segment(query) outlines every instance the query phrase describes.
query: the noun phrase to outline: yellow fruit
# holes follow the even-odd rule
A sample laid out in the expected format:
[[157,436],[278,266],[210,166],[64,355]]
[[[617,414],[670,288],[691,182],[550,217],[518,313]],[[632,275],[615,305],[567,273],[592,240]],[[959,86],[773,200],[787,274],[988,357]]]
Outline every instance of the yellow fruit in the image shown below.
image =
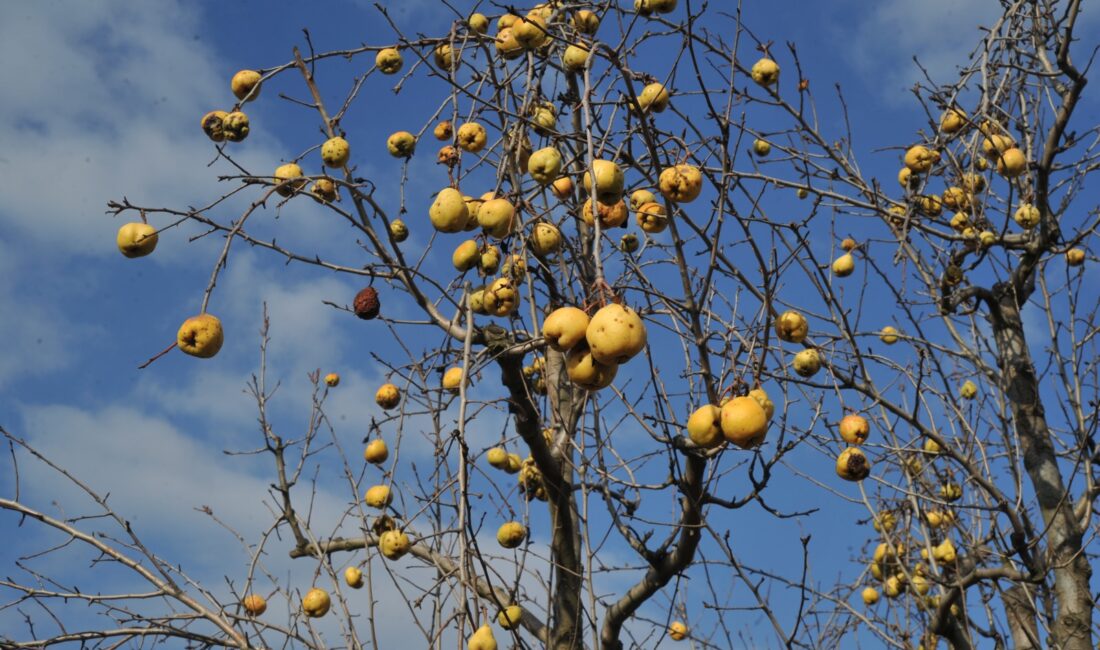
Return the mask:
[[440,232],[449,233],[460,232],[466,227],[470,214],[463,196],[459,191],[452,188],[445,188],[439,192],[429,211],[429,217],[433,226]]
[[503,198],[497,198],[484,202],[478,210],[477,217],[478,223],[486,234],[498,239],[502,239],[512,232],[516,219],[515,209],[511,202]]
[[1019,149],[1014,147],[1006,150],[997,158],[997,169],[998,173],[1007,178],[1016,178],[1025,172],[1027,168],[1027,160],[1025,154]]
[[608,160],[597,159],[592,162],[591,169],[585,171],[583,178],[583,185],[586,192],[592,195],[592,171],[595,171],[596,186],[595,197],[601,202],[608,204],[615,204],[622,198],[624,179],[623,173],[617,164]]
[[632,233],[628,233],[621,236],[619,248],[623,253],[633,253],[637,251],[639,247],[639,241],[637,236]]
[[416,139],[414,135],[407,131],[398,131],[389,136],[387,140],[387,149],[391,156],[399,158],[406,158],[410,157],[414,154],[416,143]]
[[964,212],[958,212],[951,219],[950,224],[953,229],[958,232],[962,232],[970,227],[969,215]]
[[476,153],[482,150],[487,142],[487,133],[484,127],[478,123],[474,122],[468,122],[459,127],[457,133],[457,145],[462,149],[472,153]]
[[262,596],[255,594],[251,594],[243,598],[241,603],[245,611],[251,616],[257,616],[261,615],[266,611],[267,605],[266,601]]
[[340,381],[340,376],[336,373],[328,373],[324,378],[325,384],[330,387],[335,387],[339,385]]
[[841,438],[847,443],[851,445],[860,445],[865,442],[869,434],[869,422],[863,417],[856,414],[850,414],[842,418],[838,428]]
[[562,157],[559,151],[553,147],[547,147],[533,152],[528,160],[528,172],[534,180],[543,185],[550,184],[559,177],[562,166]]
[[978,389],[976,384],[970,380],[966,380],[960,388],[959,395],[964,399],[972,399],[977,395]]
[[883,588],[884,594],[889,598],[896,598],[904,592],[905,584],[898,576],[890,576],[884,583]]
[[562,56],[562,65],[565,70],[569,72],[581,72],[587,64],[591,56],[591,49],[585,44],[578,43],[567,46]]
[[231,90],[238,100],[251,101],[259,97],[260,89],[261,76],[257,71],[251,70],[240,70],[231,78]]
[[797,343],[804,341],[808,334],[808,322],[804,316],[795,310],[788,310],[782,314],[776,319],[775,324],[776,335],[780,340],[788,342]]
[[490,314],[500,317],[505,317],[515,312],[519,305],[520,297],[515,285],[511,279],[506,277],[501,277],[493,281],[485,290],[483,300],[485,308]]
[[1067,265],[1073,267],[1080,266],[1085,260],[1086,255],[1085,251],[1079,248],[1073,248],[1065,252],[1065,258]]
[[875,531],[888,533],[893,531],[897,524],[897,516],[891,511],[884,511],[873,518],[872,526]]
[[508,454],[504,448],[498,447],[493,447],[486,452],[486,458],[488,463],[494,468],[503,469],[507,467],[508,463]]
[[522,460],[518,454],[512,453],[507,454],[507,463],[504,469],[508,474],[515,474],[521,471],[522,465]]
[[967,210],[970,206],[970,198],[963,188],[957,186],[953,186],[946,189],[942,195],[942,204],[947,207],[954,210]]
[[449,43],[442,43],[435,48],[433,53],[434,61],[438,67],[446,71],[451,71],[457,67],[458,57]]
[[634,310],[626,306],[612,303],[602,308],[592,317],[586,332],[586,339],[593,358],[604,364],[622,364],[629,360],[645,347],[647,339],[646,329],[642,320]]
[[276,191],[280,196],[289,197],[304,187],[308,181],[301,177],[304,175],[301,167],[295,163],[287,163],[276,168],[274,175],[274,182],[277,186]]
[[386,461],[388,457],[388,449],[384,440],[380,439],[374,439],[367,444],[364,453],[364,457],[366,461],[372,464],[380,464]]
[[350,146],[344,138],[340,137],[335,137],[328,140],[322,145],[321,150],[322,160],[325,166],[335,168],[344,167],[350,158]]
[[335,201],[338,196],[337,187],[334,181],[329,178],[322,178],[315,181],[310,189],[311,195],[317,200],[323,202],[328,202]]
[[574,29],[583,34],[595,34],[600,25],[600,17],[594,12],[589,10],[583,9],[578,11],[574,14],[572,22]]
[[520,606],[513,604],[508,606],[498,613],[497,620],[499,625],[506,630],[510,630],[518,628],[522,619],[523,610]]
[[630,196],[629,204],[631,209],[635,211],[639,210],[643,206],[650,203],[657,203],[657,198],[652,191],[644,189],[640,189],[633,192]]
[[751,67],[751,78],[759,85],[765,87],[775,84],[778,80],[780,71],[778,64],[774,61],[768,58],[761,58]]
[[965,173],[960,180],[961,187],[969,194],[974,195],[980,193],[986,188],[986,180],[983,175],[975,173]]
[[533,106],[532,113],[532,119],[534,130],[541,135],[548,135],[556,129],[557,121],[557,111],[553,104],[546,102],[542,102]]
[[543,325],[543,335],[551,348],[561,352],[565,352],[570,350],[579,343],[586,340],[585,334],[589,325],[590,320],[587,314],[581,309],[569,306],[556,309],[547,316]]
[[831,267],[834,275],[841,277],[846,277],[852,274],[855,269],[854,257],[850,253],[846,253],[835,259]]
[[870,462],[861,450],[855,447],[850,447],[842,452],[838,457],[836,463],[836,473],[841,478],[850,481],[860,481],[869,476],[871,467]]
[[452,255],[452,262],[454,267],[460,272],[464,272],[473,268],[478,265],[481,255],[479,244],[474,240],[466,240],[457,246]]
[[401,396],[400,389],[395,385],[391,383],[385,383],[376,391],[375,400],[378,405],[384,409],[391,409],[397,406],[400,402]]
[[[375,63],[378,69],[384,74],[390,75],[395,74],[400,71],[403,65],[403,60],[402,56],[398,50],[394,48],[385,48],[378,51],[376,55]],[[437,64],[439,60],[439,50],[436,50]],[[447,47],[449,51],[449,44],[441,47]],[[449,67],[441,64],[440,67]]]
[[635,214],[636,221],[641,229],[645,232],[652,234],[656,234],[662,232],[668,228],[668,218],[664,206],[656,202],[643,204]]
[[792,362],[792,367],[797,374],[803,377],[810,377],[817,373],[820,369],[822,364],[820,353],[815,349],[804,349],[796,354]]
[[938,455],[943,451],[942,447],[933,438],[926,438],[923,443],[922,449],[925,452],[932,455]]
[[704,448],[715,448],[724,442],[723,432],[721,426],[721,408],[709,404],[698,408],[690,416],[686,426],[690,439],[697,445]]
[[932,553],[933,557],[937,562],[946,563],[953,563],[957,558],[957,552],[955,547],[950,539],[945,539],[942,543],[934,547]]
[[990,159],[997,159],[999,155],[1015,146],[1015,142],[1013,138],[1006,134],[991,134],[984,139],[982,145],[982,151],[985,156]]
[[914,178],[918,178],[913,175],[912,170],[908,167],[902,167],[897,174],[897,181],[902,188],[909,188]]
[[945,501],[950,503],[956,501],[962,497],[963,492],[961,486],[953,482],[947,482],[939,487],[939,496]]
[[525,49],[532,50],[536,49],[541,46],[547,41],[548,35],[545,19],[538,15],[529,13],[526,17],[521,18],[512,25],[511,29],[517,42]]
[[801,200],[806,199],[809,195],[809,191],[805,188],[798,188],[796,191],[797,198]]
[[362,572],[358,567],[350,566],[345,569],[344,576],[345,581],[348,586],[354,589],[360,589],[363,585],[363,576]]
[[222,142],[226,139],[223,126],[224,120],[228,113],[224,111],[216,110],[205,114],[201,120],[200,123],[202,129],[209,139],[215,142]]
[[879,335],[880,339],[887,345],[892,345],[899,340],[899,334],[897,329],[892,326],[885,326],[880,330]]
[[533,227],[531,235],[528,242],[533,252],[540,257],[545,257],[553,254],[559,251],[562,246],[562,236],[560,230],[555,226],[546,222],[539,222]]
[[929,171],[933,165],[941,158],[939,153],[922,145],[916,145],[907,150],[904,157],[904,164],[911,172],[918,173],[923,173]]
[[909,586],[912,591],[918,595],[927,595],[931,588],[931,583],[924,575],[916,574],[910,579]]
[[392,503],[392,493],[388,485],[375,485],[368,489],[364,496],[364,502],[369,506],[375,508],[383,509]]
[[225,115],[222,119],[222,131],[225,140],[232,142],[239,142],[244,140],[250,133],[250,124],[249,119],[245,113],[239,111],[235,111]]
[[318,588],[311,588],[302,599],[302,610],[307,616],[316,618],[324,616],[329,610],[331,603],[330,597],[325,591]]
[[726,440],[744,449],[751,449],[761,444],[766,436],[768,427],[768,415],[764,407],[754,397],[740,396],[731,399],[721,407],[720,424],[722,432]]
[[497,650],[497,643],[490,626],[488,624],[484,624],[476,630],[472,636],[468,639],[467,646],[468,650]]
[[527,530],[521,523],[514,521],[503,523],[499,528],[497,534],[498,543],[503,547],[509,549],[514,549],[521,545],[526,538],[527,534]]
[[879,601],[880,595],[878,591],[872,587],[866,587],[861,593],[862,600],[867,605],[874,605]]
[[178,330],[177,337],[177,347],[183,352],[189,355],[201,358],[209,358],[215,356],[222,346],[224,341],[223,329],[220,320],[211,314],[203,313],[185,320]]
[[702,175],[699,169],[691,165],[685,164],[680,164],[663,170],[659,177],[659,189],[666,199],[681,203],[691,202],[698,197],[702,189]]
[[566,368],[567,374],[572,382],[589,390],[599,390],[611,384],[617,372],[618,365],[601,363],[592,356],[587,343],[583,342],[571,348],[566,357]]
[[775,407],[774,404],[765,391],[761,388],[757,388],[749,391],[748,397],[752,398],[757,401],[764,410],[768,421],[770,422],[774,414]]
[[119,250],[126,258],[137,258],[152,254],[158,242],[158,236],[155,228],[147,223],[132,222],[122,225],[117,233],[116,242]]
[[1035,205],[1028,203],[1021,203],[1014,214],[1014,221],[1020,226],[1025,229],[1030,229],[1039,224],[1041,216],[1041,212]]
[[478,34],[484,34],[488,31],[489,23],[488,18],[484,15],[480,13],[474,13],[469,16],[467,22],[471,29]]
[[459,388],[463,382],[464,376],[463,368],[458,367],[450,367],[444,374],[442,380],[442,389],[455,393],[459,393]]
[[560,177],[553,182],[550,187],[552,192],[558,199],[563,200],[567,199],[573,194],[574,186],[572,179],[568,177]]
[[399,530],[389,530],[380,534],[379,541],[379,549],[383,556],[391,560],[395,560],[405,555],[411,549],[411,543],[407,534]]
[[688,627],[682,621],[674,621],[669,625],[668,634],[673,641],[680,641],[686,638],[688,634]]
[[637,98],[639,108],[643,111],[650,111],[656,113],[663,112],[668,106],[670,99],[670,94],[663,84],[655,82],[645,86]]
[[982,246],[987,247],[992,245],[996,242],[997,238],[996,234],[991,231],[982,231],[979,235],[979,240]]
[[965,112],[957,108],[951,108],[946,111],[941,118],[940,123],[940,131],[946,134],[953,134],[963,129],[967,123],[967,117]]
[[495,246],[489,245],[482,249],[478,257],[478,266],[481,272],[485,275],[489,275],[495,273],[499,267],[500,263],[500,250]]
[[761,139],[756,139],[753,143],[753,153],[759,157],[765,157],[771,152],[771,144],[765,140]]
[[449,140],[453,137],[454,133],[452,122],[448,120],[445,120],[440,122],[434,127],[433,132],[434,137],[438,140],[443,141]]

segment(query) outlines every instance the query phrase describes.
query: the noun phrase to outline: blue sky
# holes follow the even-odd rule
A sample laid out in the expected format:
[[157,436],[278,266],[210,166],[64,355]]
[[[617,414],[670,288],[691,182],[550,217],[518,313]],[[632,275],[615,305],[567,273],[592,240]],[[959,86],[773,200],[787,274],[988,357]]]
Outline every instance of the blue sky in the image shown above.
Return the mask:
[[[363,324],[322,304],[349,302],[360,283],[282,261],[239,245],[220,281],[211,309],[225,321],[229,339],[220,356],[205,363],[173,353],[142,371],[136,366],[172,341],[179,322],[196,312],[221,243],[188,226],[164,233],[154,256],[137,260],[123,259],[113,244],[119,221],[104,213],[107,201],[127,197],[136,204],[177,207],[205,205],[222,194],[213,148],[197,127],[205,111],[231,105],[228,80],[236,69],[284,64],[308,27],[318,51],[393,40],[372,2],[323,2],[305,8],[272,10],[270,2],[57,2],[28,0],[0,6],[0,58],[11,63],[0,68],[0,170],[8,188],[0,197],[0,328],[9,344],[0,360],[0,422],[99,490],[167,556],[182,560],[189,570],[223,588],[222,574],[241,582],[248,556],[195,507],[207,505],[251,536],[271,521],[263,501],[270,479],[257,459],[225,456],[221,451],[256,447],[255,407],[242,389],[258,365],[260,306],[266,302],[273,324],[268,374],[282,385],[273,409],[279,427],[301,431],[310,403],[309,370],[339,371],[344,379],[326,408],[351,456],[357,457],[365,423],[378,412],[369,399],[384,374],[372,357],[393,352],[384,334],[364,335]],[[830,87],[840,81],[851,111],[863,168],[892,184],[898,153],[878,149],[907,142],[924,117],[907,89],[916,77],[914,54],[939,78],[947,80],[997,3],[885,0],[870,7],[857,0],[825,3],[747,3],[746,24],[786,59],[783,43],[795,42],[818,97],[826,130],[839,126]],[[385,189],[396,186],[402,170],[381,148],[390,131],[420,128],[435,108],[431,83],[412,83],[397,97],[375,76],[369,93],[351,116],[355,142],[378,152],[360,157],[360,171]],[[284,74],[248,107],[254,132],[235,150],[244,166],[264,173],[320,139],[315,117],[276,98],[279,92],[301,93]],[[771,554],[795,558],[799,535],[812,533],[822,546],[819,579],[846,570],[868,536],[847,533],[862,509],[852,508],[835,518],[788,525],[784,538],[755,539],[740,530],[759,512],[728,523],[744,555],[756,561]],[[319,219],[319,208],[299,202],[269,213],[264,232],[355,264],[357,249],[341,225]],[[447,29],[452,18],[432,0],[392,3],[391,16],[412,33],[435,34]],[[410,162],[410,224],[442,180],[428,150]],[[74,498],[73,492],[36,470],[23,476],[26,500],[43,507]],[[322,484],[316,516],[334,528],[348,500],[337,479]],[[42,542],[0,515],[0,537],[16,543],[0,553],[2,562]],[[794,487],[776,490],[776,505],[794,510],[830,501],[828,493],[808,494]],[[367,63],[325,65],[318,82],[341,88]],[[271,558],[274,573],[308,581],[309,562],[290,563],[276,551]],[[473,435],[476,443],[494,440],[503,424],[499,414]],[[400,621],[404,606],[388,601],[386,612]],[[11,477],[0,474],[0,492],[11,490]],[[245,205],[235,199],[224,208],[231,214]],[[413,341],[425,349],[437,339]],[[1096,118],[1094,101],[1083,112]],[[464,14],[473,4],[457,1]]]

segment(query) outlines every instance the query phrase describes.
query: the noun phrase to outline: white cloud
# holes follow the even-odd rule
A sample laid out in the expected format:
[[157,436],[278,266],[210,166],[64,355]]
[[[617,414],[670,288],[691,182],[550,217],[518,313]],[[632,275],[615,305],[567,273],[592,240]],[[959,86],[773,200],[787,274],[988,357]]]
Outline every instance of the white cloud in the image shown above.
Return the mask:
[[982,35],[977,26],[990,26],[1001,11],[997,2],[958,2],[954,0],[929,0],[917,3],[904,0],[888,0],[871,4],[861,2],[851,3],[842,11],[835,14],[850,19],[844,26],[835,26],[842,37],[837,40],[845,44],[847,56],[860,72],[875,79],[866,83],[880,88],[884,99],[900,102],[908,101],[909,95],[904,92],[924,76],[913,60],[914,55],[937,83],[947,83],[954,80],[958,67],[965,62]]

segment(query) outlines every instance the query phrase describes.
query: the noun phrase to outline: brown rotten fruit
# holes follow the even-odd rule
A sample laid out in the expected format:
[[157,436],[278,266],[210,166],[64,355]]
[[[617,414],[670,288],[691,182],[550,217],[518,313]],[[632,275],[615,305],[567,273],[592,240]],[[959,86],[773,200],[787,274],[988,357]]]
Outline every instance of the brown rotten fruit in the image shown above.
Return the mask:
[[379,314],[380,308],[380,304],[377,291],[372,287],[366,287],[357,293],[354,299],[353,306],[354,312],[360,319],[369,320],[376,318]]
[[850,447],[842,452],[837,459],[836,464],[836,473],[841,478],[850,481],[861,481],[869,476],[871,467],[870,462],[862,451],[855,447]]

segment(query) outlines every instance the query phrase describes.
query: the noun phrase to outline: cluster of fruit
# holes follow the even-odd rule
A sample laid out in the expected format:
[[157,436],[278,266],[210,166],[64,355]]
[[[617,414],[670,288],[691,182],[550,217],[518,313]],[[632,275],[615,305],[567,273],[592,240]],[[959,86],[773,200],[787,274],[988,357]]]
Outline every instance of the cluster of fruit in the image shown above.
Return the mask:
[[555,310],[546,317],[543,326],[543,335],[547,344],[554,350],[564,353],[567,375],[574,384],[589,390],[598,390],[606,387],[612,383],[620,365],[630,360],[646,346],[647,338],[646,328],[640,316],[630,307],[612,302],[601,308],[590,318],[584,310],[576,307],[562,307]]

